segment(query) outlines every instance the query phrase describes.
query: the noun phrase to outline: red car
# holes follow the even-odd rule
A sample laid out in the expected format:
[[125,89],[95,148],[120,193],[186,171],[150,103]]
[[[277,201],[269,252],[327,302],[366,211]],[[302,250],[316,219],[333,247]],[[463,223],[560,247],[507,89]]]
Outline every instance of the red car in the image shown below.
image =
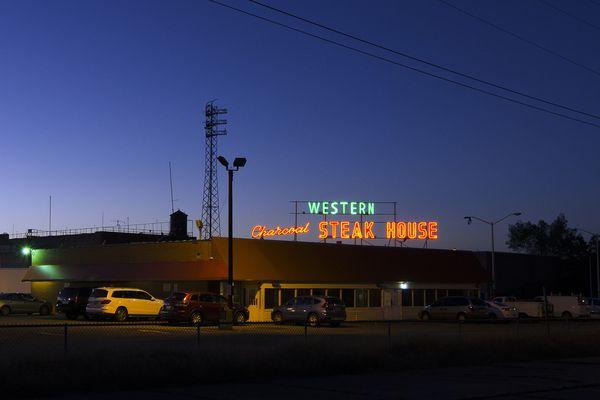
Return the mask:
[[[175,292],[164,301],[164,306],[161,310],[160,315],[162,319],[166,319],[170,323],[188,322],[196,325],[208,322],[217,323],[221,320],[223,314],[229,310],[227,299],[223,296],[209,293]],[[245,308],[234,304],[233,310],[233,322],[240,325],[249,319],[249,311]]]

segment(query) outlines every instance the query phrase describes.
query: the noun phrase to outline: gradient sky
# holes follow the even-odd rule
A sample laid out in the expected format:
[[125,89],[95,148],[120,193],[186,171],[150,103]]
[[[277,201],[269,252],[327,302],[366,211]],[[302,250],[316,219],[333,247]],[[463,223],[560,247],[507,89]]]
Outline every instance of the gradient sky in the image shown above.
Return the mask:
[[[132,224],[167,219],[170,212],[168,162],[172,160],[176,206],[197,219],[201,213],[204,155],[203,111],[205,102],[216,97],[229,111],[229,134],[220,141],[220,155],[248,157],[248,165],[236,175],[236,236],[248,236],[252,224],[290,224],[290,199],[397,200],[401,219],[434,219],[440,222],[440,239],[433,248],[489,249],[488,227],[481,224],[466,225],[462,217],[467,214],[496,219],[512,211],[522,211],[524,220],[552,219],[563,211],[574,226],[599,231],[600,130],[547,115],[440,82],[268,24],[201,0],[187,1],[5,1],[0,4],[0,232],[23,231],[28,228],[48,229],[48,195],[53,195],[53,229],[100,225],[103,212],[106,225],[128,218]],[[600,77],[560,60],[474,20],[434,0],[386,1],[264,1],[279,7],[446,66],[590,112],[600,113]],[[454,1],[458,5],[593,68],[600,69],[600,32],[556,12],[538,1]],[[550,1],[600,25],[600,6],[592,2]],[[301,26],[242,0],[222,0],[230,4]],[[226,173],[220,172],[223,235],[226,227]],[[498,229],[497,247],[505,249],[506,224]]]

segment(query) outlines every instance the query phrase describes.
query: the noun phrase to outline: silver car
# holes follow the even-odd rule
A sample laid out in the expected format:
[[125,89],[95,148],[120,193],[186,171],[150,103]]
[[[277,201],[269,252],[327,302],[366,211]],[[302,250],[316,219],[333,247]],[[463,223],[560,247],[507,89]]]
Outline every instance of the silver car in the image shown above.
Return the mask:
[[285,322],[301,322],[306,323],[311,326],[317,326],[322,322],[326,322],[333,326],[339,326],[342,322],[346,320],[346,312],[344,303],[339,298],[328,296],[300,296],[291,299],[283,305],[274,308],[271,315],[272,320],[277,324],[281,324]]
[[424,321],[435,320],[453,320],[464,321],[468,319],[487,319],[490,315],[490,310],[484,301],[476,297],[454,296],[448,296],[440,299],[436,302],[424,308],[419,315],[420,319]]
[[38,313],[41,315],[48,315],[52,310],[51,304],[46,301],[37,299],[30,294],[24,293],[6,293],[0,295],[0,315],[5,316],[12,314],[31,314]]

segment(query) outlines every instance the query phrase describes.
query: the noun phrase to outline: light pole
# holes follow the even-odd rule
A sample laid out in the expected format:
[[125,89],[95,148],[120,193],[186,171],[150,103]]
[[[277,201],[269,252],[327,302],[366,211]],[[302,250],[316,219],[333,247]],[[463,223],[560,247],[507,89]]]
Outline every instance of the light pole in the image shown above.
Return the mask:
[[474,219],[487,224],[491,226],[491,258],[492,262],[491,269],[491,284],[490,297],[494,297],[496,288],[495,269],[495,251],[494,230],[494,226],[499,223],[512,216],[519,216],[523,214],[520,212],[513,212],[496,221],[488,221],[478,217],[474,216],[465,216],[464,219],[466,219],[468,224],[471,224],[473,219]]
[[[591,237],[596,239],[596,244],[595,248],[596,252],[596,261],[597,293],[597,297],[600,297],[600,263],[599,250],[600,234],[592,232],[582,229],[577,229],[583,232],[591,235],[593,236]],[[592,296],[592,293],[589,294]]]
[[233,190],[233,173],[246,165],[246,158],[235,158],[231,169],[229,166],[229,162],[222,156],[217,157],[217,159],[225,168],[228,172],[228,282],[227,291],[228,305],[232,310],[233,306],[233,287],[234,283],[233,274]]

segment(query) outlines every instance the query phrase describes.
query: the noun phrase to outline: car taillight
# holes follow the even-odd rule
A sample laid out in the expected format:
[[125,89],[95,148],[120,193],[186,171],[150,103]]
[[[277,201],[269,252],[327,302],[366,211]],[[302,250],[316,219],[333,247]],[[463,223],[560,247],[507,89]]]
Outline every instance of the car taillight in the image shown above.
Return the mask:
[[105,300],[103,300],[99,303],[102,304],[108,304],[112,301],[107,299]]

